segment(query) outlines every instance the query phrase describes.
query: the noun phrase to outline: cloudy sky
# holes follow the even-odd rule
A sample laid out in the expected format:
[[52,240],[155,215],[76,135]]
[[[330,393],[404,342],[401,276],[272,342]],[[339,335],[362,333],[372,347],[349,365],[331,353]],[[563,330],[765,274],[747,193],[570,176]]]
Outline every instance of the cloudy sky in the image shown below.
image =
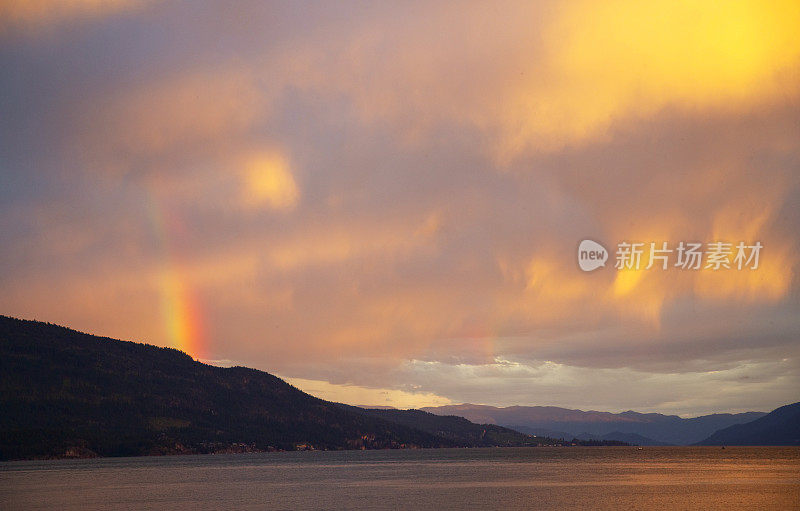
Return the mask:
[[[63,324],[83,331],[179,348],[209,363],[247,365],[280,375],[308,392],[349,403],[405,407],[457,403],[548,405],[616,411],[631,409],[693,415],[717,411],[768,410],[800,397],[800,31],[800,4],[794,1],[510,2],[157,2],[40,1],[0,3],[0,313]],[[614,269],[615,251],[620,241],[763,243],[758,269]],[[612,252],[607,266],[586,274],[577,267],[577,246],[583,238],[599,241]]]

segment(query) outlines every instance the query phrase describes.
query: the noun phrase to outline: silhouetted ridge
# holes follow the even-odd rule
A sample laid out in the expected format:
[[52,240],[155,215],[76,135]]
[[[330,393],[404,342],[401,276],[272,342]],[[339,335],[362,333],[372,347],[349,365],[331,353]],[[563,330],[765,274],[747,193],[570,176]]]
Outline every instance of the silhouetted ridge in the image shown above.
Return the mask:
[[535,445],[549,441],[496,426],[479,426],[460,418],[440,417],[417,411],[359,409],[314,398],[269,373],[242,367],[222,368],[200,363],[178,350],[90,335],[55,325],[0,316],[0,445],[0,459],[77,456],[106,456],[306,449],[352,449],[510,445]]
[[1,459],[77,455],[129,455],[309,448],[336,449],[461,446],[465,443],[437,437],[422,431],[344,409],[337,405],[310,396],[270,374],[245,367],[222,368],[202,364],[178,350],[94,336],[46,323],[4,317],[0,317],[0,446]]
[[720,430],[699,443],[699,445],[767,445],[795,446],[800,444],[800,402],[777,408],[765,416],[748,423],[731,426]]

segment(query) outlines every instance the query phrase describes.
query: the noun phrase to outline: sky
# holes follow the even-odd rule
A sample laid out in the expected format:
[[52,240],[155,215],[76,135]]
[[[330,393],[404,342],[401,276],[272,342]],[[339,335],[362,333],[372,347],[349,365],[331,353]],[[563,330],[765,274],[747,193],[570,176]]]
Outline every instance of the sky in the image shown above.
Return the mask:
[[[787,1],[376,2],[0,1],[0,312],[118,338],[176,347],[209,364],[250,366],[276,374],[314,395],[351,404],[414,407],[467,402],[494,405],[551,405],[590,410],[661,412],[688,416],[721,411],[770,410],[800,397],[800,31],[800,3]],[[762,244],[757,269],[614,268],[620,242],[665,243],[673,249],[681,242]],[[606,266],[584,273],[577,263],[577,247],[584,238],[597,241],[610,252]]]

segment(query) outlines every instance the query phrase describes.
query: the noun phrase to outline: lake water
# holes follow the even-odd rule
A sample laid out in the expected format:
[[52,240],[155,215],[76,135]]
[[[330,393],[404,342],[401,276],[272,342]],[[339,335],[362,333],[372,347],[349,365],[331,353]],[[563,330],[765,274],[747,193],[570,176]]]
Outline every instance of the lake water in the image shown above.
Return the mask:
[[658,508],[697,509],[800,509],[800,448],[694,447],[570,447],[560,448],[448,449],[385,451],[303,452],[11,462],[0,463],[0,509],[357,509],[649,509]]

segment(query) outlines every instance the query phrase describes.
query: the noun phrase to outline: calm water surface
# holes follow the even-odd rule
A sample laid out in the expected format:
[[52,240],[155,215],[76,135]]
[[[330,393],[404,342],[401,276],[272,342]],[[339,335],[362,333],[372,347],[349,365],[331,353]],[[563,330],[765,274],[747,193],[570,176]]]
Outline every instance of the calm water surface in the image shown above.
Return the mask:
[[0,509],[392,509],[643,509],[664,508],[687,509],[800,509],[800,448],[743,448],[647,447],[642,450],[623,447],[571,447],[561,448],[454,449],[403,451],[305,452],[14,462],[0,463]]

